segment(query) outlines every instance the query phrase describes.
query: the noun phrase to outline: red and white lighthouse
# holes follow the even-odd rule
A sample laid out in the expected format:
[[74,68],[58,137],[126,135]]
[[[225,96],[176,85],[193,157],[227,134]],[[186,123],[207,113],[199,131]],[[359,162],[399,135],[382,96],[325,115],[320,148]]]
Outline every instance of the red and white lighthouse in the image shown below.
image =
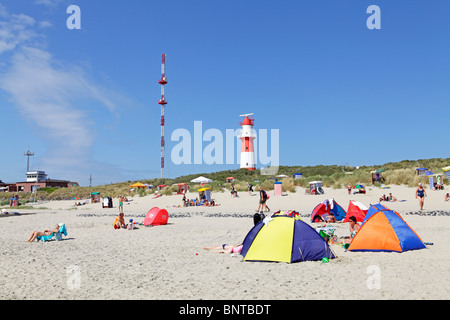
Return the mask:
[[242,128],[240,136],[241,142],[241,154],[240,167],[241,169],[256,170],[255,156],[254,147],[254,140],[256,139],[256,135],[254,129],[253,130],[254,124],[254,119],[249,117],[253,115],[253,113],[249,114],[241,115],[245,119],[240,124]]

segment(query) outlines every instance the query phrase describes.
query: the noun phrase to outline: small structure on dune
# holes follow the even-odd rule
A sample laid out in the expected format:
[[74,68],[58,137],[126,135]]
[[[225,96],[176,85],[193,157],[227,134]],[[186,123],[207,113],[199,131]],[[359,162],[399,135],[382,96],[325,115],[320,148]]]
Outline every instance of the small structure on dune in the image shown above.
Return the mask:
[[376,182],[383,183],[385,182],[385,178],[382,175],[383,171],[384,172],[386,171],[383,169],[377,169],[379,170],[372,171],[370,172],[371,176],[371,182],[373,186]]

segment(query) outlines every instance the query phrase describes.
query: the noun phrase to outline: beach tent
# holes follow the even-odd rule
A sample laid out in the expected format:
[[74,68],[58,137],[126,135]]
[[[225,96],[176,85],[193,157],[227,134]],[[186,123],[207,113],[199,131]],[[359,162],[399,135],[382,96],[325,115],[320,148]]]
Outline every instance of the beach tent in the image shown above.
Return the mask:
[[383,210],[387,211],[392,210],[387,207],[381,204],[376,204],[374,205],[370,205],[370,206],[362,223],[363,224],[373,215],[379,211],[383,211]]
[[91,199],[91,203],[96,203],[100,202],[100,192],[92,192],[90,195]]
[[347,214],[343,222],[349,222],[349,217],[354,216],[357,220],[357,222],[362,222],[364,219],[368,211],[368,208],[363,205],[362,203],[357,201],[351,200],[349,203],[349,208],[348,206]]
[[426,247],[421,239],[415,232],[403,219],[398,213],[392,210],[385,210],[383,209],[376,212],[367,219],[353,239],[347,251],[374,251],[397,252],[406,252],[404,251],[423,249]]
[[258,261],[281,262],[291,263],[305,261],[316,261],[324,258],[333,259],[335,256],[326,242],[317,231],[297,217],[291,217],[283,215],[274,215],[263,220],[253,227],[244,239],[243,246],[241,253],[245,261]]
[[167,211],[168,210],[157,208],[159,207],[153,207],[147,214],[144,220],[144,226],[149,226],[166,225],[168,221],[169,215]]
[[333,213],[336,220],[336,221],[340,221],[344,219],[345,218],[347,214],[343,208],[333,199],[328,200],[327,198],[326,200],[315,207],[312,212],[311,217],[311,222],[314,222],[314,220],[316,216],[321,216],[325,221],[330,214],[331,213]]
[[443,174],[435,174],[431,172],[431,173],[427,175],[427,177],[429,180],[429,185],[431,190],[436,190],[438,185],[443,185]]
[[384,172],[386,171],[384,169],[380,169],[378,170],[372,171],[370,172],[371,176],[371,183],[374,184],[377,182],[384,183],[385,180],[383,176],[382,175],[383,171]]
[[182,194],[187,192],[189,188],[189,187],[187,183],[180,183],[178,184],[177,185],[178,190],[177,194]]
[[450,183],[450,166],[446,166],[448,167],[443,168],[441,169],[445,172],[444,173]]
[[419,176],[425,176],[427,171],[429,170],[426,168],[417,168],[416,171],[416,175]]
[[199,194],[199,198],[200,200],[203,199],[209,201],[207,202],[211,202],[211,189],[209,188],[201,188],[199,189],[198,190]]
[[294,210],[286,210],[288,211],[279,210],[272,215],[280,215],[292,217],[296,217],[296,218],[300,219],[299,212],[298,212]]
[[233,177],[227,177],[226,180],[227,183],[230,183],[234,181],[236,179]]
[[294,179],[301,179],[303,177],[302,174],[303,173],[294,173],[293,176]]
[[324,194],[324,191],[322,187],[322,181],[312,181],[310,182],[309,183],[309,194],[317,195],[322,194]]

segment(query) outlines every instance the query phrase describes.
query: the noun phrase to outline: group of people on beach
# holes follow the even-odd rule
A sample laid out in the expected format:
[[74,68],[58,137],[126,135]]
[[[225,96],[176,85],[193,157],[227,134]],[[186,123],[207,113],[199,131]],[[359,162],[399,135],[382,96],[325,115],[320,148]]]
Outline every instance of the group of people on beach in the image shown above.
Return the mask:
[[201,206],[206,207],[213,207],[218,205],[213,198],[211,201],[209,201],[205,198],[202,198],[200,201],[197,196],[195,199],[188,199],[187,200],[186,195],[184,192],[182,200],[182,206],[184,207]]
[[379,202],[384,201],[388,201],[393,202],[397,201],[397,198],[392,195],[392,193],[388,193],[390,194],[388,196],[384,195],[381,198],[380,196]]
[[132,230],[136,229],[133,219],[129,219],[129,223],[127,225],[125,222],[124,213],[122,212],[120,212],[118,216],[115,218],[114,223],[113,225],[114,229],[125,229]]

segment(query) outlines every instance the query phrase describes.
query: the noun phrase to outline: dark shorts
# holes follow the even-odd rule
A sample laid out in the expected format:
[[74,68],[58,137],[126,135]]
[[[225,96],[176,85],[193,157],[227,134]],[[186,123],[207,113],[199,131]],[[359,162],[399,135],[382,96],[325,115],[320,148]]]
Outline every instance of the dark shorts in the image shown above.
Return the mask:
[[265,203],[267,199],[263,199],[265,198],[261,199],[260,200],[260,204],[265,204]]

